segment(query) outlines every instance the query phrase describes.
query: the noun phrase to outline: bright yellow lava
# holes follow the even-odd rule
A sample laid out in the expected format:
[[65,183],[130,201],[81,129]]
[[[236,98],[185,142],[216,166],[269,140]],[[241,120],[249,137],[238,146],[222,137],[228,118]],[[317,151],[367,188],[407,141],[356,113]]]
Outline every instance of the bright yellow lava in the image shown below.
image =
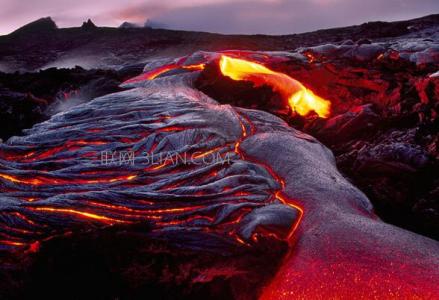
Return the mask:
[[316,95],[312,91],[308,89],[300,82],[283,73],[276,72],[260,64],[241,59],[233,58],[222,54],[220,61],[220,69],[223,75],[237,81],[251,81],[257,86],[268,85],[275,91],[280,93],[287,101],[292,110],[301,115],[304,116],[314,111],[320,118],[325,118],[329,117],[331,102]]

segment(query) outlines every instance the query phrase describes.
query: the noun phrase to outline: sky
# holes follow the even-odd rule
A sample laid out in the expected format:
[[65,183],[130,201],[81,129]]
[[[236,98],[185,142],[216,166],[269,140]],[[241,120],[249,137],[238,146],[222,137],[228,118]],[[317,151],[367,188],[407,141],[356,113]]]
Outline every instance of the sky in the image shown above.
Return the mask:
[[369,21],[389,21],[409,19],[439,12],[439,0],[0,0],[0,35],[7,34],[25,24],[42,17],[51,16],[59,27],[72,27],[79,26],[90,17],[97,26],[111,26],[116,27],[125,21],[142,24],[148,19],[174,29],[243,34],[284,34],[305,32],[325,28],[336,27],[360,24]]

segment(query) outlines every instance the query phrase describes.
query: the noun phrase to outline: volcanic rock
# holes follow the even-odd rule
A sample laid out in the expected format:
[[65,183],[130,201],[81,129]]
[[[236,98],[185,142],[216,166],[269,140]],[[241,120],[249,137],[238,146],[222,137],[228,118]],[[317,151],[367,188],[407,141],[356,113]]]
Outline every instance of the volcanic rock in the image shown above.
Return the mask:
[[49,69],[35,73],[0,73],[0,81],[3,87],[0,91],[0,105],[2,109],[0,113],[3,117],[0,121],[2,125],[1,137],[6,140],[13,135],[21,135],[21,130],[32,127],[35,124],[47,119],[52,114],[83,103],[100,96],[121,90],[118,85],[128,78],[140,72],[144,66],[135,65],[124,68],[119,71],[107,70],[93,70],[89,71],[78,67],[70,70],[64,69]]
[[81,28],[85,30],[93,30],[97,28],[97,26],[90,20],[92,19],[88,19],[87,21],[82,24]]
[[[439,244],[435,241],[382,222],[375,214],[369,199],[338,172],[332,152],[312,137],[288,126],[286,122],[266,112],[220,104],[194,88],[201,71],[197,69],[162,74],[150,79],[148,67],[143,74],[123,84],[130,90],[104,96],[61,113],[0,145],[0,186],[2,193],[0,225],[8,238],[1,241],[1,292],[9,299],[31,295],[56,295],[63,290],[73,290],[72,298],[102,297],[141,298],[151,295],[169,300],[178,295],[184,299],[209,297],[242,299],[293,297],[356,295],[364,297],[394,293],[430,298],[439,292],[436,282],[439,277]],[[375,146],[358,151],[358,158],[389,160],[420,170],[429,166],[423,149],[406,145],[416,140],[414,132],[410,141],[403,135],[396,134],[386,140],[389,147]],[[173,154],[192,154],[189,162],[168,160],[157,163],[151,157]],[[223,159],[203,161],[213,154]],[[255,53],[245,53],[250,57],[265,57]],[[216,53],[203,57],[215,61]],[[65,280],[60,280],[62,274],[72,274]],[[86,282],[96,277],[96,285]],[[115,158],[114,153],[126,153]],[[285,256],[289,249],[293,255]]]
[[37,98],[30,93],[26,94],[11,91],[0,87],[0,118],[2,126],[2,129],[0,133],[0,138],[6,140],[11,136],[20,134],[22,129],[29,128],[34,124],[44,120],[44,111],[47,107],[48,104],[46,100]]
[[139,26],[133,23],[127,22],[126,21],[122,23],[119,27],[119,28],[123,28],[127,29],[132,28],[138,28]]
[[336,144],[357,138],[363,137],[370,133],[379,123],[380,117],[373,109],[373,104],[367,104],[356,107],[345,113],[336,116],[327,120],[321,128],[313,128],[313,126],[319,127],[319,122],[310,125],[305,129],[313,134],[329,145]]
[[21,27],[13,32],[12,35],[34,34],[42,34],[55,31],[58,28],[55,22],[49,17],[45,17],[32,22]]

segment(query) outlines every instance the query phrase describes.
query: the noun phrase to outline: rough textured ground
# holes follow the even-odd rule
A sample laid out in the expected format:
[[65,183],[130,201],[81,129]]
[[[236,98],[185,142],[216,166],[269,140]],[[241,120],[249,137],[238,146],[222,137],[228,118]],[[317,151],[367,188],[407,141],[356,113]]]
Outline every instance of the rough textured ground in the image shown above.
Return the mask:
[[[1,203],[2,291],[5,298],[23,297],[35,293],[55,297],[64,290],[76,290],[69,297],[87,298],[97,294],[102,286],[111,285],[104,298],[144,297],[153,291],[156,297],[171,299],[178,295],[189,298],[216,298],[253,299],[260,296],[267,299],[306,297],[393,295],[400,297],[417,296],[423,298],[433,297],[439,293],[435,284],[439,276],[439,246],[437,242],[384,223],[375,216],[370,201],[337,171],[332,153],[315,139],[292,128],[279,118],[261,111],[242,109],[220,104],[193,88],[200,71],[190,71],[144,81],[131,81],[125,85],[135,88],[105,96],[59,114],[1,145]],[[99,279],[97,285],[82,284],[83,280],[65,281],[63,273],[80,274],[90,268]],[[190,160],[176,163],[172,158],[154,163],[151,157],[190,154]],[[102,157],[102,153],[122,153],[126,151],[135,153],[133,161],[121,163],[120,156]],[[53,282],[34,279],[41,275],[56,279],[57,286],[47,294]],[[117,242],[124,243],[116,248],[121,252],[105,251],[102,247]],[[72,253],[74,265],[67,252]],[[30,276],[23,270],[32,270]],[[92,260],[99,256],[98,264]]]

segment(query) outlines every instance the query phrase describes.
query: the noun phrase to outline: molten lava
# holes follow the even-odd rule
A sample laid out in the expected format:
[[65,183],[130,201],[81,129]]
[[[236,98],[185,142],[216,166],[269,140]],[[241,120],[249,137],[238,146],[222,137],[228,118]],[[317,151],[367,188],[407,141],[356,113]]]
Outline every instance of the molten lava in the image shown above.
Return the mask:
[[263,65],[257,63],[222,55],[219,63],[222,74],[236,81],[251,81],[256,87],[266,85],[270,86],[274,91],[280,93],[288,103],[292,110],[300,115],[305,116],[314,111],[319,117],[324,118],[328,117],[330,113],[330,102],[316,95],[302,84],[298,81],[285,74],[271,70]]
[[200,71],[204,69],[205,65],[201,63],[202,64],[186,65],[182,65],[185,61],[186,57],[182,58],[184,59],[181,59],[175,63],[168,64],[157,68],[130,79],[124,82],[123,84],[127,84],[139,82],[147,80],[152,80],[167,72],[174,70],[181,69],[189,71]]

